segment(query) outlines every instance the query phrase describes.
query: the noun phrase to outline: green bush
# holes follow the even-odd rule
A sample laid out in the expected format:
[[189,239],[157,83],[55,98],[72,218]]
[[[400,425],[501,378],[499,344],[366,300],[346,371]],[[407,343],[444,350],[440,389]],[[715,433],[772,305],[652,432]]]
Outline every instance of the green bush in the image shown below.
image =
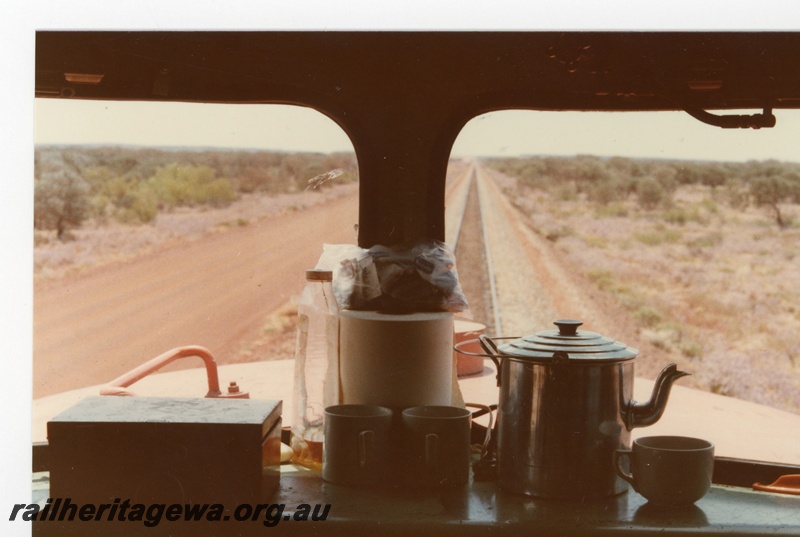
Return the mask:
[[41,229],[56,229],[57,239],[65,239],[67,229],[78,227],[89,216],[90,206],[88,194],[89,186],[71,167],[66,167],[59,171],[45,173],[35,182],[34,193],[34,227]]
[[629,214],[629,207],[624,203],[620,202],[616,202],[608,205],[598,207],[595,211],[595,216],[599,218],[606,217],[627,217]]
[[547,230],[544,234],[545,238],[553,242],[557,242],[559,239],[571,236],[575,234],[574,229],[568,226],[560,226],[558,227]]
[[701,249],[715,247],[721,244],[724,239],[723,234],[718,232],[707,234],[698,237],[687,242],[687,246],[692,249]]
[[343,170],[334,179],[323,184],[322,188],[358,180],[357,161],[353,153],[289,153],[266,151],[180,151],[153,149],[132,149],[112,146],[63,148],[56,146],[36,146],[34,154],[35,195],[34,228],[39,229],[56,229],[58,238],[65,239],[69,228],[78,227],[88,217],[102,224],[110,217],[126,223],[144,223],[152,221],[161,209],[169,210],[181,206],[225,206],[235,200],[239,192],[287,193],[305,189],[310,178],[331,170]]
[[232,186],[226,178],[217,178],[215,170],[208,166],[197,166],[178,164],[172,164],[161,168],[146,182],[146,187],[153,196],[157,204],[161,207],[171,209],[180,206],[192,206],[206,204],[217,206],[227,205],[234,200],[236,196]]
[[229,181],[221,178],[213,181],[200,188],[197,194],[197,199],[200,203],[215,206],[224,206],[228,205],[236,199],[236,195]]
[[691,359],[702,358],[703,352],[703,348],[701,344],[691,341],[687,341],[685,342],[681,342],[680,346],[681,353],[686,357]]
[[591,269],[587,271],[586,275],[590,281],[594,282],[600,290],[609,290],[615,287],[616,284],[613,273],[609,270],[596,268],[598,269]]
[[605,206],[615,202],[620,202],[627,198],[627,193],[624,184],[618,180],[608,178],[599,180],[592,184],[587,189],[587,198],[592,202],[602,206]]
[[650,328],[654,327],[663,321],[663,315],[655,309],[649,306],[643,306],[639,308],[632,314],[635,319],[644,326]]
[[672,207],[662,212],[662,219],[668,223],[679,225],[685,225],[688,221],[692,219],[686,207]]
[[667,209],[661,213],[663,220],[670,224],[683,225],[689,222],[695,222],[704,225],[709,225],[709,217],[705,215],[698,205],[690,205],[688,206],[674,206]]
[[566,182],[561,182],[554,186],[554,195],[558,201],[573,201],[577,200],[578,190],[576,183],[572,181],[564,181]]
[[723,198],[730,207],[740,210],[747,208],[750,203],[750,194],[747,185],[742,180],[733,180],[727,182],[725,186],[725,193]]
[[681,239],[682,235],[679,231],[670,229],[661,228],[658,228],[647,231],[642,231],[634,233],[634,236],[638,241],[650,246],[656,246],[667,243],[676,243]]
[[654,209],[660,205],[664,204],[671,199],[671,193],[657,180],[651,177],[647,177],[639,180],[636,185],[636,192],[639,205],[646,210],[650,210]]
[[148,192],[142,192],[137,195],[126,198],[127,203],[115,211],[115,218],[120,222],[132,224],[148,223],[155,219],[158,213],[158,207],[153,198]]
[[709,214],[719,214],[720,211],[718,203],[713,199],[709,198],[705,198],[701,201],[701,205]]
[[750,183],[750,193],[754,201],[757,206],[764,206],[771,209],[776,222],[781,229],[788,227],[791,223],[791,219],[787,219],[781,210],[780,204],[794,199],[795,195],[795,183],[785,175],[771,175],[769,176],[760,176],[753,179]]

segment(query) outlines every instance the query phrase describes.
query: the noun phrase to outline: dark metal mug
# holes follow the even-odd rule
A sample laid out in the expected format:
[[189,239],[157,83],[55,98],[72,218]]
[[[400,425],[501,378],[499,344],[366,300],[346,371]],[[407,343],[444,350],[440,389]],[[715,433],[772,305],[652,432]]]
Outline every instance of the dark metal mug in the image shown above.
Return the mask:
[[323,465],[322,472],[325,481],[343,485],[364,486],[386,483],[391,474],[393,462],[393,451],[391,447],[391,433],[393,412],[385,407],[370,405],[338,405],[325,408]]
[[452,486],[465,484],[469,481],[471,411],[462,408],[450,406],[418,406],[403,410],[402,416],[402,433],[405,463],[404,480],[406,485],[424,487]]

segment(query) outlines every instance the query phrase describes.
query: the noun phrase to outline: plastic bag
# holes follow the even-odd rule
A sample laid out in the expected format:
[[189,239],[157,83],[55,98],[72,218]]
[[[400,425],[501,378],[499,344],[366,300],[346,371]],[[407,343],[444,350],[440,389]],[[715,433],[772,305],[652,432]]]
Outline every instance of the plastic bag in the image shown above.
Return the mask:
[[443,242],[430,240],[407,248],[398,249],[377,245],[367,250],[354,245],[324,245],[323,254],[315,268],[333,271],[333,291],[340,306],[347,309],[380,311],[387,313],[404,313],[438,311],[458,312],[462,317],[471,318],[467,300],[462,291],[458,279],[455,257],[450,246]]
[[467,300],[462,291],[458,279],[455,257],[449,245],[439,241],[427,241],[405,249],[399,250],[377,245],[368,250],[376,266],[382,292],[380,299],[380,309],[389,312],[405,312],[446,311],[461,314],[466,317],[471,317]]
[[382,292],[373,260],[366,249],[350,244],[323,244],[323,253],[318,262],[316,268],[323,270],[331,270],[333,274],[333,292],[341,309],[364,309],[364,305],[376,299]]

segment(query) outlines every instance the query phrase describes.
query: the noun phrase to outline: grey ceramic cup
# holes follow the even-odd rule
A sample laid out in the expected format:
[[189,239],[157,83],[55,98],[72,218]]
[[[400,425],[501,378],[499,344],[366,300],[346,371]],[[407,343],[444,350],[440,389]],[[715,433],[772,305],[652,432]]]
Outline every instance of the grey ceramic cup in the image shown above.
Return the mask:
[[405,466],[404,481],[406,485],[424,487],[449,486],[467,484],[469,477],[471,411],[457,407],[445,406],[419,406],[406,409],[402,412],[402,435]]
[[[710,442],[702,439],[678,436],[653,436],[636,439],[631,450],[616,450],[614,464],[617,472],[621,477],[630,483],[634,490],[654,504],[665,505],[690,505],[702,498],[710,488],[712,480],[714,457],[714,445]],[[630,459],[630,473],[626,473],[620,465],[625,457]]]
[[385,483],[393,463],[390,439],[393,413],[390,409],[380,406],[352,404],[332,406],[325,409],[323,464],[322,472],[324,480],[332,483],[356,486],[367,486]]

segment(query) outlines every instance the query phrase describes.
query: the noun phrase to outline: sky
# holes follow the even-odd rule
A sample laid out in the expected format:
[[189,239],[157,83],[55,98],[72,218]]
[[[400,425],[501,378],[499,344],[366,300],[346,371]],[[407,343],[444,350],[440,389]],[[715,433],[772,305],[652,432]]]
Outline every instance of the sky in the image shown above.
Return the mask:
[[[29,502],[30,478],[30,387],[32,379],[32,167],[34,142],[95,142],[187,144],[255,147],[294,150],[320,132],[315,151],[351,150],[348,140],[329,120],[327,126],[308,116],[279,125],[274,116],[241,109],[228,116],[192,123],[191,113],[175,110],[168,113],[183,117],[177,132],[157,114],[140,113],[133,109],[58,110],[33,102],[33,44],[36,31],[61,29],[120,30],[462,30],[797,30],[800,25],[800,2],[789,0],[673,0],[669,2],[643,2],[639,0],[494,0],[490,2],[471,0],[346,0],[338,3],[321,0],[274,1],[270,0],[145,0],[122,2],[103,0],[4,0],[0,25],[0,71],[4,87],[0,104],[0,139],[3,187],[0,197],[0,242],[4,247],[0,268],[0,289],[0,353],[11,375],[0,395],[4,432],[0,440],[0,455],[16,463],[0,468],[0,512],[17,502]],[[792,147],[773,138],[800,140],[800,117],[777,111],[778,125],[774,131],[739,132],[716,130],[680,114],[630,125],[626,115],[582,118],[495,114],[478,118],[461,133],[454,154],[566,154],[585,153],[678,158],[739,159],[745,146],[753,151],[751,158],[772,158],[798,160]],[[0,517],[0,535],[29,535],[29,525],[9,522]],[[84,106],[75,100],[68,106]]]
[[[800,110],[776,110],[777,125],[772,129],[722,129],[704,124],[681,112],[630,112],[626,113],[578,112],[543,112],[516,110],[484,114],[468,122],[453,145],[453,156],[462,157],[478,156],[561,155],[590,154],[605,156],[735,161],[773,159],[800,162]],[[109,144],[155,146],[182,146],[324,152],[353,151],[350,140],[334,121],[315,110],[296,106],[255,104],[237,105],[190,103],[125,102],[36,99],[34,107],[34,136],[37,144]],[[745,110],[738,113],[754,114],[758,110]]]

